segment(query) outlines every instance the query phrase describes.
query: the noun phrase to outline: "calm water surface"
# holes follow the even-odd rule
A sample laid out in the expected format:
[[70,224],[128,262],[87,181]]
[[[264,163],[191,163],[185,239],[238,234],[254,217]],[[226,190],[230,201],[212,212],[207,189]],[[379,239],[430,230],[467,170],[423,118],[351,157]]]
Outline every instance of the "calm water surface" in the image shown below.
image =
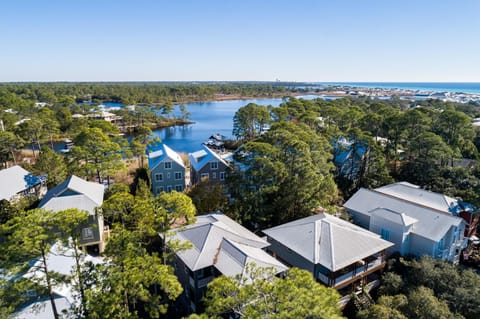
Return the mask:
[[[162,142],[166,144],[174,150],[178,152],[183,152],[187,153],[196,151],[201,149],[201,144],[205,141],[212,135],[217,133],[232,138],[233,118],[236,111],[249,103],[255,103],[261,105],[267,105],[278,106],[284,101],[279,98],[277,99],[264,99],[242,100],[218,101],[186,103],[187,110],[191,113],[191,120],[196,123],[189,125],[165,128],[154,131],[154,134],[161,138]],[[313,99],[319,97],[315,95],[301,96],[305,99]],[[174,114],[181,115],[177,105]]]

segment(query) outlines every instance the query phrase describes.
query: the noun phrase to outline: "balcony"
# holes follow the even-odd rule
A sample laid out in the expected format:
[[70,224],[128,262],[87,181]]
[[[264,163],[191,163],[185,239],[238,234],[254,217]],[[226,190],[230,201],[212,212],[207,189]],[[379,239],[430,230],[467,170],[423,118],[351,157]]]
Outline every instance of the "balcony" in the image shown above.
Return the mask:
[[338,276],[331,280],[327,275],[320,273],[317,274],[317,279],[323,283],[331,287],[338,289],[342,288],[367,275],[374,272],[379,269],[383,268],[385,263],[383,257],[379,256],[368,263],[360,266],[357,266],[354,270]]

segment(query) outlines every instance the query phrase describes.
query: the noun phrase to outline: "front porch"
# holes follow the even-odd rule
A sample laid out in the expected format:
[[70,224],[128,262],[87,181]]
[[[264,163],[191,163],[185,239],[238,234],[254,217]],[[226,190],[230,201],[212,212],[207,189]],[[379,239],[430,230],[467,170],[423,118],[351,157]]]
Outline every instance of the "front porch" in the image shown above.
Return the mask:
[[363,259],[340,270],[333,272],[328,271],[328,275],[319,271],[317,273],[317,279],[324,284],[338,290],[346,287],[358,281],[363,285],[367,284],[366,280],[368,275],[381,270],[385,267],[386,261],[386,250]]

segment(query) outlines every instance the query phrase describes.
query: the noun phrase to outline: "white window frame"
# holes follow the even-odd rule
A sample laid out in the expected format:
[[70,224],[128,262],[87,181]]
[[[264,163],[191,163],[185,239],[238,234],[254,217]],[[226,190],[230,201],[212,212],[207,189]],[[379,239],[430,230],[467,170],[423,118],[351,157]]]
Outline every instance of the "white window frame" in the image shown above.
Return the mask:
[[225,172],[220,172],[220,176],[219,177],[221,181],[224,181],[225,179]]
[[177,185],[176,184],[175,189],[177,192],[182,192],[183,190],[183,185]]
[[217,177],[217,176],[216,172],[212,172],[212,178],[214,181]]
[[171,178],[171,176],[170,172],[165,173],[167,174],[166,178],[169,179]]
[[164,168],[167,169],[171,169],[172,167],[172,163],[171,161],[168,161],[164,162]]
[[94,235],[93,228],[91,227],[85,227],[83,228],[82,229],[82,239],[86,240],[93,239],[94,239]]
[[210,162],[210,169],[214,170],[218,169],[218,162],[216,161],[212,162]]
[[156,182],[161,181],[163,181],[163,173],[156,173],[155,176],[155,180]]
[[169,185],[167,187],[167,193],[171,192],[172,191],[172,187],[173,186]]
[[159,186],[157,187],[156,188],[156,194],[159,194],[164,191],[164,187],[163,186]]
[[[175,180],[180,180],[184,177],[183,176],[182,172],[175,172]],[[177,174],[179,174],[179,176],[177,179]]]

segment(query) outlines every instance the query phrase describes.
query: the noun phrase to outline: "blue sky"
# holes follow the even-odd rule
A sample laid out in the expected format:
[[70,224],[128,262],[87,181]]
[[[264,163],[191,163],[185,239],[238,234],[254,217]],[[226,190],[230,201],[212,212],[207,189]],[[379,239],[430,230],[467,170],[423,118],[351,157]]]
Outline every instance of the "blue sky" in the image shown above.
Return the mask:
[[0,81],[176,81],[247,80],[270,81],[278,79],[285,81],[473,81],[480,82],[480,0],[382,0],[334,0],[327,1],[289,0],[226,0],[218,1],[76,0],[6,0],[0,2]]

